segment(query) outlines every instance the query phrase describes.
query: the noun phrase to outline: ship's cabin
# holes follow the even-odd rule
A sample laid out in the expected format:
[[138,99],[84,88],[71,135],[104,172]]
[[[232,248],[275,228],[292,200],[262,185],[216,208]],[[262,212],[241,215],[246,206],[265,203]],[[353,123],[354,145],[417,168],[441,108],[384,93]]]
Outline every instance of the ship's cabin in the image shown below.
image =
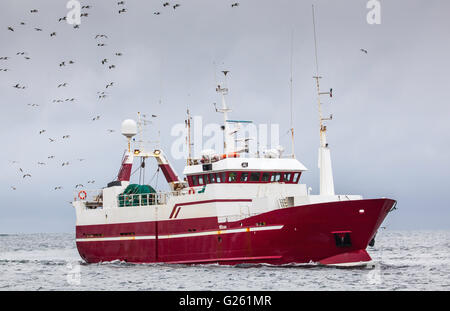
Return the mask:
[[228,158],[217,162],[187,166],[184,172],[186,176],[189,187],[203,186],[208,184],[223,183],[257,184],[260,183],[278,183],[295,184],[299,183],[302,172],[307,170],[298,160],[291,158]]

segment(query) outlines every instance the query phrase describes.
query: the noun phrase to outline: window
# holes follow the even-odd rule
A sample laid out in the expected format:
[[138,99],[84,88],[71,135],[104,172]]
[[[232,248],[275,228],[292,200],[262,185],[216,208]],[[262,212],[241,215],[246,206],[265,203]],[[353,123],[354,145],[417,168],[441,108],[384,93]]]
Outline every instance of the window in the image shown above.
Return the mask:
[[297,183],[300,176],[300,173],[296,172],[298,173],[295,173],[293,179],[293,183]]
[[270,178],[270,176],[271,174],[266,172],[262,174],[262,180],[260,181],[264,182],[268,182]]
[[228,182],[236,182],[237,180],[237,173],[235,172],[230,172],[228,175]]
[[224,172],[220,173],[219,173],[221,177],[222,182],[226,182],[226,173]]
[[252,172],[250,176],[250,181],[253,182],[259,182],[260,180],[260,175],[262,175],[258,172]]
[[217,183],[221,183],[222,182],[221,175],[222,174],[218,173],[214,175],[216,175],[216,181]]
[[283,178],[284,182],[289,183],[291,180],[291,175],[293,174],[289,173],[284,173],[284,177]]
[[271,179],[272,182],[280,182],[281,178],[281,173],[273,173]]
[[198,178],[198,183],[199,185],[203,185],[204,183],[203,179],[203,175],[199,175]]
[[198,186],[199,182],[198,184],[198,176],[194,176],[190,177],[192,178],[192,185],[194,186]]
[[209,175],[205,174],[204,176],[203,174],[204,182],[206,184],[210,183],[209,179]]
[[248,181],[248,177],[249,173],[247,172],[243,172],[242,174],[241,172],[240,181],[242,182],[246,182]]
[[209,175],[210,183],[215,183],[215,174],[213,173]]

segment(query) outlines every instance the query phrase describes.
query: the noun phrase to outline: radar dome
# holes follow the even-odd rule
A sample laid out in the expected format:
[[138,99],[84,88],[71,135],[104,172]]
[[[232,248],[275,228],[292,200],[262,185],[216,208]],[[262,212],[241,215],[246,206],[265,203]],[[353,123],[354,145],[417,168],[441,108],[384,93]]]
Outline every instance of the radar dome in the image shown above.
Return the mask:
[[122,122],[121,129],[122,135],[123,135],[129,139],[130,139],[137,134],[137,125],[135,121],[131,119],[127,119]]

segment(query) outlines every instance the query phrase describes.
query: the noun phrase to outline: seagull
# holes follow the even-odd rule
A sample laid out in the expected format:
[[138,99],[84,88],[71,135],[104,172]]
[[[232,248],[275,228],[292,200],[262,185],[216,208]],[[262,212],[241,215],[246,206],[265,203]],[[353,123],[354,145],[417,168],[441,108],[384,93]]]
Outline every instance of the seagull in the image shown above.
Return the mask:
[[70,64],[74,64],[74,61],[70,60],[69,63]]
[[360,49],[360,51],[366,54],[368,53],[368,51],[364,49]]
[[239,3],[235,3],[231,5],[231,7],[235,7],[239,6]]
[[22,176],[24,177],[23,178],[27,177],[31,177],[31,175],[30,174],[26,174]]
[[65,16],[63,17],[58,19],[58,22],[60,22],[64,20],[64,21],[68,18]]
[[37,31],[42,31],[42,29],[40,28],[33,28]]
[[120,10],[117,12],[120,14],[126,12],[126,9],[125,8]]
[[109,38],[107,36],[102,34],[99,34],[95,36],[95,40],[96,39],[100,37],[101,38],[105,37],[103,38]]
[[116,4],[120,5],[124,5],[125,3],[125,1],[121,1]]
[[36,164],[41,165],[45,165],[45,163],[43,162],[39,162]]
[[20,22],[20,25],[25,25],[25,22]]
[[79,25],[77,24],[73,26],[74,29],[78,29],[79,27]]
[[51,141],[49,142],[53,142],[57,139],[47,138]]
[[[0,57],[0,60],[6,60],[10,57]],[[117,53],[116,54],[117,56]]]
[[14,31],[14,29],[10,26],[9,25],[8,30],[15,32]]
[[116,56],[122,56],[122,53],[118,52],[119,53],[115,53]]
[[17,52],[16,55],[24,55],[27,53],[25,52]]
[[109,61],[105,58],[105,60],[104,58],[101,62],[103,65]]
[[165,7],[169,5],[169,2],[165,2],[163,5],[163,7]]
[[62,138],[64,139],[69,138],[70,138],[70,135],[64,135]]
[[0,69],[0,71],[4,71],[5,72],[10,70],[8,69]]
[[175,4],[173,7],[174,10],[181,5],[179,4]]
[[115,68],[115,65],[111,65],[110,67],[109,65],[109,69],[111,69]]
[[92,119],[93,121],[98,120],[99,120],[100,116],[97,116]]
[[62,66],[65,66],[65,61],[64,61],[58,65],[61,67]]
[[62,166],[66,166],[69,165],[69,162],[64,162],[63,161]]
[[89,5],[85,6],[80,7],[83,9],[89,9],[92,7]]
[[23,172],[22,168],[19,168],[20,172]]
[[50,35],[52,38],[52,36],[56,36],[56,32],[52,32]]
[[27,104],[28,106],[35,107],[40,106],[37,104]]
[[39,11],[37,9],[33,9],[29,12],[33,13],[37,13]]
[[41,134],[47,131],[44,129],[42,130],[41,131],[40,129],[39,134]]
[[32,58],[25,56],[23,57],[28,60]]
[[112,87],[114,82],[109,83],[107,86],[106,84],[106,88],[110,87],[111,86]]
[[116,131],[111,129],[110,129],[106,130],[110,133],[112,133]]
[[54,188],[54,190],[58,190],[63,188],[60,186],[58,186]]
[[100,47],[102,46],[106,46],[107,45],[103,43],[100,43],[96,45]]
[[74,187],[76,188],[80,187],[84,187],[84,185],[80,184],[78,184]]
[[85,160],[86,159],[81,158],[80,159],[76,159],[81,162]]
[[62,87],[66,87],[67,85],[67,83],[61,83],[63,84],[59,84],[58,87],[58,88]]
[[89,181],[86,183],[93,183],[91,184],[95,183],[95,180],[91,180],[93,181]]
[[88,17],[88,13],[83,13],[79,15],[82,17]]
[[48,159],[52,159],[56,156],[50,155],[52,156],[48,156]]
[[160,15],[160,12],[155,12],[152,14],[156,15]]
[[17,188],[13,186],[11,186],[12,191],[13,190],[16,190]]

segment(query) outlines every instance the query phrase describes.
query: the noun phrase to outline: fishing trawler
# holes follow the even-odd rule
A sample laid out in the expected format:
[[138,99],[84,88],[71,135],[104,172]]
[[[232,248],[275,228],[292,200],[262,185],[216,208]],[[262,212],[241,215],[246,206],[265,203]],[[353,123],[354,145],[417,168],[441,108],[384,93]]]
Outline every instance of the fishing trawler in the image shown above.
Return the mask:
[[[319,83],[320,76],[316,76],[320,123],[319,167],[320,171],[320,193],[314,196],[307,186],[301,183],[301,177],[308,169],[293,155],[284,156],[281,147],[249,155],[247,147],[240,150],[235,148],[233,121],[229,119],[230,110],[225,99],[229,88],[218,85],[216,90],[222,97],[222,107],[216,111],[223,114],[223,153],[206,149],[199,158],[189,156],[183,173],[185,178],[179,178],[162,149],[158,148],[147,150],[140,145],[132,148],[132,140],[141,127],[141,122],[128,119],[122,123],[122,134],[128,139],[128,146],[116,179],[97,192],[82,190],[75,194],[74,206],[76,213],[76,243],[80,256],[88,263],[118,260],[135,263],[216,264],[234,265],[243,263],[280,265],[312,263],[326,265],[365,265],[372,261],[366,249],[373,241],[378,229],[389,212],[395,208],[396,201],[386,198],[364,199],[359,195],[335,194],[331,162],[330,149],[326,140],[327,127],[323,123],[331,118],[322,118],[320,97],[324,95],[332,96],[332,90],[321,93]],[[129,183],[134,160],[155,159],[170,188],[169,192],[158,191],[148,185]]]

